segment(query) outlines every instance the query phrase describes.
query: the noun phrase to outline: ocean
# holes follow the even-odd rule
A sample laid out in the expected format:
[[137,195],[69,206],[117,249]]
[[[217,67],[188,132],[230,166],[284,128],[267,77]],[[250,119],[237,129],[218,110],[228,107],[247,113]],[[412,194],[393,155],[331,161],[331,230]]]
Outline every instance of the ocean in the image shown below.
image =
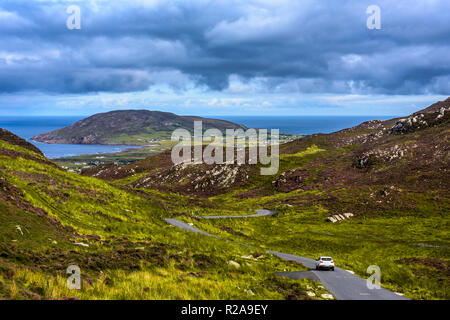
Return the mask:
[[[90,154],[119,152],[125,149],[134,148],[133,146],[113,146],[91,145],[49,144],[40,143],[30,140],[32,136],[61,128],[72,124],[84,118],[83,116],[51,116],[39,117],[35,116],[23,117],[10,117],[0,116],[0,128],[4,128],[25,139],[36,146],[49,158],[56,158]],[[377,119],[386,120],[394,117],[390,116],[383,117],[377,116],[274,116],[207,116],[213,118],[226,120],[245,125],[249,128],[262,129],[279,129],[281,133],[287,133],[303,135],[308,135],[316,133],[329,133],[357,125],[365,121]]]
[[231,121],[237,123],[242,124],[249,128],[262,129],[279,129],[281,133],[286,133],[302,135],[309,135],[317,133],[329,133],[352,127],[362,123],[366,121],[378,119],[383,120],[394,118],[396,116],[269,116],[223,116],[214,118]]
[[64,144],[47,144],[34,141],[30,139],[32,137],[38,134],[47,132],[61,128],[72,124],[79,120],[86,118],[81,116],[77,117],[73,116],[69,117],[48,116],[44,117],[0,117],[0,128],[8,130],[38,147],[46,156],[46,157],[51,159],[65,157],[89,154],[106,153],[113,153],[123,151],[124,149],[135,148],[134,146],[117,146]]

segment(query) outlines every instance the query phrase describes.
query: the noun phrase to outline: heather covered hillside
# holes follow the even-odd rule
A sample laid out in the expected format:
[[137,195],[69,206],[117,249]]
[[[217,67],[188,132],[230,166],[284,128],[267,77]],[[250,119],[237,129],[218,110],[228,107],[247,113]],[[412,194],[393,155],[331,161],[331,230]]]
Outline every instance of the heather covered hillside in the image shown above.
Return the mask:
[[347,316],[352,310],[340,303],[272,302],[276,300],[351,300],[363,305],[365,301],[397,301],[402,314],[418,302],[402,305],[408,300],[450,300],[450,0],[380,0],[375,2],[323,0],[244,1],[186,0],[68,1],[0,0],[0,146],[0,300],[154,300],[145,312],[164,314],[167,319],[235,318],[282,319],[285,311],[301,317],[308,305],[317,312],[325,303],[331,318],[337,315],[330,308],[343,306]]
[[[112,164],[90,168],[83,171],[84,175],[92,176],[129,185],[136,188],[161,189],[170,190],[187,194],[204,196],[228,193],[232,190],[236,197],[259,197],[267,195],[285,194],[294,191],[306,191],[316,189],[330,193],[327,205],[334,206],[339,204],[346,206],[340,198],[334,198],[332,194],[343,187],[359,192],[351,193],[351,197],[361,197],[375,200],[373,205],[362,206],[362,210],[384,210],[384,200],[400,201],[395,195],[432,192],[445,198],[449,189],[449,138],[450,98],[445,101],[437,103],[408,117],[384,121],[374,120],[330,134],[320,134],[308,136],[281,146],[280,169],[276,176],[260,177],[255,165],[171,165],[170,152],[166,152],[135,163],[121,166]],[[295,196],[288,201],[295,202]],[[405,190],[402,194],[399,189]]]
[[[169,226],[162,218],[174,215],[170,204],[176,202],[179,208],[189,205],[189,200],[151,192],[136,191],[131,188],[116,186],[96,178],[85,177],[64,170],[45,158],[35,147],[7,131],[1,130],[0,138],[0,299],[64,299],[69,298],[92,299],[256,299],[307,299],[306,286],[313,286],[317,293],[325,292],[317,283],[306,280],[301,283],[275,278],[273,272],[295,267],[269,255],[247,262],[244,257],[258,254],[256,250],[237,245],[186,233]],[[71,265],[80,266],[82,277],[82,290],[69,290],[66,285],[67,276],[66,269]],[[228,261],[233,261],[243,267],[229,266]]]
[[[148,192],[161,192],[190,200],[192,209],[183,213],[184,220],[220,236],[254,245],[313,258],[322,254],[333,255],[341,265],[364,277],[368,265],[377,264],[384,270],[384,284],[389,288],[413,298],[449,298],[449,251],[450,240],[448,236],[450,205],[449,191],[450,145],[450,98],[406,117],[384,121],[376,120],[330,134],[311,135],[281,146],[280,169],[276,176],[260,176],[256,166],[240,166],[170,165],[168,152],[127,166],[110,165],[90,169],[83,173]],[[253,219],[196,220],[192,213],[199,212],[204,215],[244,215],[257,208],[275,209],[279,213],[272,217]],[[352,212],[352,218],[331,224],[329,217]],[[154,163],[165,163],[160,166]]]
[[173,113],[144,110],[120,110],[103,113],[99,113],[79,121],[72,125],[50,132],[37,135],[33,137],[33,140],[46,143],[71,144],[100,144],[113,145],[117,144],[130,145],[147,145],[155,142],[161,139],[170,139],[172,132],[176,129],[181,128],[191,130],[192,132],[194,121],[202,121],[204,129],[215,128],[220,130],[244,128],[246,127],[228,121],[190,116],[179,116]]
[[[322,254],[332,255],[339,266],[365,278],[367,265],[379,265],[383,273],[383,286],[406,297],[421,299],[448,299],[449,275],[449,162],[449,123],[450,99],[404,118],[381,121],[376,120],[334,133],[308,136],[281,146],[280,171],[274,176],[260,176],[257,165],[172,165],[170,151],[124,166],[112,164],[89,168],[81,175],[67,171],[50,161],[34,146],[5,130],[0,131],[0,297],[21,299],[64,298],[175,299],[179,298],[218,299],[304,299],[322,296],[325,289],[314,280],[290,280],[275,276],[276,271],[305,270],[304,266],[283,261],[264,251],[268,249],[314,258]],[[262,208],[277,210],[275,215],[255,218],[200,220],[197,215],[246,215]],[[74,263],[83,270],[82,290],[73,291],[66,288],[66,268]],[[165,218],[173,218],[231,242],[184,231],[167,224]]]

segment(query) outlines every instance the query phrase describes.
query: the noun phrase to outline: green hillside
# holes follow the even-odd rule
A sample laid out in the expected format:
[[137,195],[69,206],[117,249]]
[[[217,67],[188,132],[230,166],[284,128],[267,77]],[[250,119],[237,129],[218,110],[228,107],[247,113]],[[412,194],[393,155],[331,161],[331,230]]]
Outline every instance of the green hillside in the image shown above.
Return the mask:
[[[193,222],[201,229],[228,239],[312,258],[322,255],[331,255],[342,268],[348,269],[365,278],[367,266],[377,265],[381,268],[383,286],[412,298],[421,299],[449,299],[450,269],[449,265],[450,189],[450,98],[405,118],[385,121],[371,121],[335,133],[312,135],[281,146],[280,169],[276,176],[260,176],[257,168],[250,166],[228,166],[223,168],[204,164],[175,168],[158,164],[168,157],[167,152],[127,166],[99,166],[83,173],[142,190],[164,190],[169,194],[193,198],[189,211],[181,205],[176,210],[191,213],[183,217],[185,222]],[[196,220],[192,213],[197,211],[204,215],[245,215],[256,208],[266,208],[279,210],[276,216],[254,219]],[[351,212],[355,217],[336,223],[326,222],[329,216]],[[223,181],[229,181],[224,188]]]
[[226,129],[244,129],[245,126],[222,120],[197,117],[193,116],[179,116],[175,114],[166,112],[143,110],[120,110],[103,113],[99,113],[79,121],[69,126],[50,132],[37,135],[32,138],[33,140],[46,143],[69,144],[90,144],[113,145],[157,145],[160,140],[170,140],[173,131],[180,128],[193,131],[194,121],[201,121],[204,130],[214,128],[224,131]]
[[[274,277],[273,272],[300,268],[270,256],[255,260],[246,258],[258,252],[245,247],[180,231],[161,220],[174,214],[169,204],[176,198],[152,192],[133,191],[129,188],[116,186],[99,179],[81,176],[64,170],[49,161],[34,147],[6,131],[0,130],[0,299],[210,299],[307,299],[306,286],[310,286],[319,293],[324,290],[312,281],[295,282]],[[77,265],[81,268],[82,290],[68,290],[66,286],[66,270],[69,265]],[[240,264],[239,268],[227,265],[230,260]],[[186,199],[178,204],[189,204]]]
[[[268,249],[314,258],[321,255],[332,255],[338,266],[365,278],[367,267],[374,264],[380,267],[384,287],[413,299],[449,299],[450,269],[449,265],[450,161],[450,98],[403,119],[372,121],[334,133],[308,136],[281,146],[280,169],[276,176],[260,176],[258,165],[208,165],[172,166],[169,151],[128,165],[109,164],[90,168],[81,175],[66,171],[47,159],[32,145],[4,130],[0,130],[0,298],[38,299],[309,299],[320,297],[325,291],[320,284],[311,280],[288,280],[274,276],[275,271],[306,270],[302,265],[284,262],[266,253]],[[262,208],[277,210],[277,214],[261,218],[208,220],[197,218],[196,211],[201,215],[246,215]],[[232,241],[228,242],[182,231],[167,224],[163,218],[174,217],[204,231]],[[81,268],[83,283],[82,290],[67,290],[65,269],[73,263]],[[352,212],[353,217],[334,223],[328,222],[330,216]]]

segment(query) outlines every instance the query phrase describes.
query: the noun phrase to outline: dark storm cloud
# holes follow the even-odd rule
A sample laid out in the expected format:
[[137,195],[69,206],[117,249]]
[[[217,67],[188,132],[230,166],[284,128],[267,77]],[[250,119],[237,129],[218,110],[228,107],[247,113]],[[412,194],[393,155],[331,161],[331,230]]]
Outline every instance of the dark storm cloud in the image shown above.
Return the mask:
[[[403,1],[312,1],[178,1],[19,1],[0,2],[0,92],[6,93],[30,90],[55,93],[124,92],[146,90],[149,86],[163,82],[181,87],[183,82],[205,85],[214,90],[222,90],[228,87],[230,75],[236,75],[244,82],[262,78],[267,92],[283,90],[306,92],[318,92],[402,94],[448,94],[450,90],[449,20],[450,5],[448,1]],[[367,30],[366,25],[366,8],[375,2],[382,8],[382,30]],[[66,26],[66,9],[71,3],[82,7],[82,30],[68,30]]]

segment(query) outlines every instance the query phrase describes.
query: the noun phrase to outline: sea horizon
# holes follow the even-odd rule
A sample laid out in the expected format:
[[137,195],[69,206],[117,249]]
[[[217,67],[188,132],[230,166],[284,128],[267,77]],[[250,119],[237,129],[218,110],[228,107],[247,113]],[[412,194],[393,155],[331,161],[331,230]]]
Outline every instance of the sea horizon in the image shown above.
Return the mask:
[[[85,116],[65,116],[61,115],[51,116],[39,116],[29,115],[27,116],[0,116],[0,128],[8,130],[36,146],[49,158],[53,159],[57,158],[74,156],[105,153],[115,153],[131,148],[136,148],[136,146],[120,145],[114,145],[56,144],[48,144],[37,142],[30,139],[35,135],[59,129],[70,125],[87,117]],[[355,126],[366,121],[378,119],[385,120],[397,117],[395,116],[314,116],[310,115],[302,116],[244,116],[240,115],[230,116],[209,116],[202,117],[225,120],[244,125],[249,128],[262,129],[279,129],[280,133],[302,135],[309,135],[319,133],[329,133]]]

